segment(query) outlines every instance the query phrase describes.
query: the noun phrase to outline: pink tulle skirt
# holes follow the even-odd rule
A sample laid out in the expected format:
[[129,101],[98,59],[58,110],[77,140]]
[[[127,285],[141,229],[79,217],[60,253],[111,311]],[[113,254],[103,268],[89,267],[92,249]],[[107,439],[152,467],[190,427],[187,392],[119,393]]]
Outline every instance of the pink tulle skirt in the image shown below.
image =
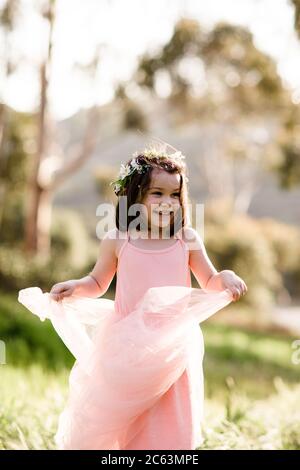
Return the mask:
[[34,287],[20,290],[18,300],[42,321],[49,318],[58,334],[74,356],[76,360],[69,377],[69,394],[67,404],[60,416],[55,441],[58,449],[124,449],[129,441],[133,438],[130,434],[133,422],[148,409],[152,407],[181,375],[187,364],[189,340],[192,336],[193,329],[199,328],[199,324],[224,307],[232,301],[232,294],[228,289],[221,291],[214,291],[182,286],[151,287],[127,316],[116,314],[114,300],[71,296],[58,302],[54,301],[48,293],[43,293],[40,288]]

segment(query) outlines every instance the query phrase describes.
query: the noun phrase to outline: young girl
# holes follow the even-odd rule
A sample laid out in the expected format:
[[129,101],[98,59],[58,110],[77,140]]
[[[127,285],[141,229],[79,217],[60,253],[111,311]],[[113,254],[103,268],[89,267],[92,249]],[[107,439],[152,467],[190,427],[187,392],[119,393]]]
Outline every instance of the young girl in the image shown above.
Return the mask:
[[[203,402],[204,398],[202,365],[204,352],[203,335],[198,324],[248,291],[245,282],[231,270],[217,271],[208,257],[202,240],[198,234],[187,222],[187,180],[184,156],[178,151],[171,153],[163,146],[138,152],[121,168],[119,179],[113,182],[115,194],[119,197],[116,214],[116,227],[106,233],[100,244],[99,257],[91,273],[81,279],[71,280],[54,285],[49,295],[36,287],[20,290],[18,300],[42,320],[49,318],[56,330],[76,359],[70,374],[68,403],[60,416],[55,439],[58,449],[179,450],[194,450],[202,444]],[[106,292],[116,272],[117,276],[115,300],[100,299]],[[139,204],[140,212],[139,224],[130,211],[134,204]],[[190,269],[202,288],[191,288]],[[128,204],[124,216],[124,196]]]

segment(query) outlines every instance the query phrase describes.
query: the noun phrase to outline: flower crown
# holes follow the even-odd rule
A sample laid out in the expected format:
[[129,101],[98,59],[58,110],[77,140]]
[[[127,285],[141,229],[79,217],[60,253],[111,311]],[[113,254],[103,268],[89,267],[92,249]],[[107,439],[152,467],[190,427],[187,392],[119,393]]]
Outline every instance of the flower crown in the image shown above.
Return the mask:
[[[121,163],[118,179],[111,182],[110,181],[110,185],[113,185],[113,189],[116,195],[126,186],[128,181],[132,174],[136,172],[140,174],[144,173],[152,166],[147,163],[140,163],[136,160],[139,155],[143,155],[149,159],[153,158],[170,159],[175,163],[179,164],[183,164],[185,157],[181,152],[182,151],[177,151],[172,154],[168,154],[165,150],[150,149],[146,149],[141,152],[134,152],[132,160],[127,164]],[[187,177],[184,178],[188,181]]]

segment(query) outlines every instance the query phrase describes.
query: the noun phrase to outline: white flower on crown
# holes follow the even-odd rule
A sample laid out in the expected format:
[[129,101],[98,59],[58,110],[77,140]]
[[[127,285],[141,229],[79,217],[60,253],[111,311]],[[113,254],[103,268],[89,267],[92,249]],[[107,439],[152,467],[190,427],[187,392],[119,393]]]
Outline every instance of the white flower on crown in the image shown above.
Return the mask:
[[[137,151],[133,153],[131,161],[127,164],[121,163],[118,179],[116,181],[112,181],[110,184],[114,186],[114,190],[117,195],[124,185],[123,180],[135,172],[142,173],[144,169],[145,169],[151,165],[144,163],[141,164],[137,162],[137,157],[141,154],[150,159],[155,157],[162,158],[170,159],[179,164],[183,164],[183,161],[185,158],[181,151],[176,151],[172,154],[168,154],[165,150],[165,148],[156,149],[156,148],[147,148],[140,152]],[[185,175],[185,177],[186,182],[190,180]]]
[[122,163],[121,165],[119,174],[118,179],[122,180],[126,178],[126,177],[130,175],[135,171],[141,172],[143,168],[143,166],[136,161],[136,157],[129,162],[129,163],[125,165]]
[[185,157],[182,153],[181,151],[176,151],[175,153],[171,154],[171,158],[176,161],[181,162],[185,159]]
[[173,160],[177,163],[181,163],[182,164],[185,157],[182,153],[181,151],[177,151],[172,154],[168,154],[165,150],[161,149],[149,148],[150,149],[145,149],[141,152],[134,152],[133,156],[135,159],[138,155],[142,154],[151,159],[151,158],[155,157],[164,158],[168,158]]
[[142,165],[137,162],[136,159],[137,158],[133,158],[130,163],[130,167],[131,166],[133,170],[137,170],[139,173],[142,169]]
[[115,192],[119,192],[120,188],[121,190],[121,185],[119,183],[115,183],[114,188]]
[[127,176],[129,175],[131,170],[130,165],[126,164],[125,166],[123,163],[121,163],[119,175],[120,178],[123,179]]

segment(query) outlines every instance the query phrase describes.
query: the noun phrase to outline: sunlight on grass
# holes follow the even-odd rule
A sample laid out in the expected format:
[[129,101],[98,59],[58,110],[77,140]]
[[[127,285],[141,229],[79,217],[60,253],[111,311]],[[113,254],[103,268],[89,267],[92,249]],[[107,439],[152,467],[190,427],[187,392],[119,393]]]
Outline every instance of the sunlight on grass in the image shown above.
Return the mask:
[[[227,377],[226,386],[222,390],[222,399],[220,399],[220,388],[215,397],[205,399],[205,419],[203,426],[205,440],[201,449],[300,449],[300,385],[288,385],[279,377],[274,378],[274,393],[262,399],[255,399],[250,397],[238,388],[232,378]],[[67,396],[68,370],[64,369],[55,374],[44,369],[39,364],[24,369],[7,365],[1,367],[1,379],[2,385],[0,395],[0,449],[54,449],[54,435],[56,430],[59,414],[63,407]]]
[[57,426],[58,415],[64,404],[66,398],[68,370],[62,370],[55,374],[44,369],[39,365],[32,365],[25,369],[6,365],[1,367],[0,414],[0,449],[54,449],[53,437]]
[[[300,449],[300,366],[292,363],[292,345],[294,338],[276,334],[247,331],[236,327],[206,322],[203,326],[205,345],[204,367],[205,387],[205,419],[203,424],[204,442],[200,449]],[[54,436],[57,429],[58,417],[66,402],[68,389],[68,377],[74,359],[48,322],[43,323],[21,311],[18,305],[14,309],[7,299],[0,304],[1,309],[5,314],[0,321],[7,347],[7,364],[0,366],[0,449],[55,449]]]
[[287,386],[281,379],[275,379],[276,392],[267,398],[259,400],[252,400],[248,397],[235,391],[229,391],[224,404],[214,399],[207,400],[205,404],[204,441],[202,449],[261,449],[265,450],[288,449],[300,450],[300,385]]

